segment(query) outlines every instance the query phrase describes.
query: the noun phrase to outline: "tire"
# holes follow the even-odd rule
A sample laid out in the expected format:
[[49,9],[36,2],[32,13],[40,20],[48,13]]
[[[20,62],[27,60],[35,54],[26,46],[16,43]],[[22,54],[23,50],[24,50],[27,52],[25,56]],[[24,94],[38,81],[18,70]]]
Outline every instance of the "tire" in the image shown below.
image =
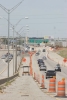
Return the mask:
[[46,78],[47,80],[47,77]]

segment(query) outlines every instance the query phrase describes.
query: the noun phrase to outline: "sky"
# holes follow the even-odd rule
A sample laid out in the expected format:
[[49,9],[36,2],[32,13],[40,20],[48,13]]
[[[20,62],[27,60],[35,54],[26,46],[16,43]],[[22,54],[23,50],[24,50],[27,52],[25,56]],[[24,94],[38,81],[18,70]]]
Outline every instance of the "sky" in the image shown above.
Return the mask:
[[[15,26],[17,22],[21,19],[22,19],[15,28],[16,31],[23,36],[34,37],[42,37],[49,36],[57,38],[59,37],[60,38],[67,38],[67,0],[23,0],[24,1],[13,11],[10,13],[10,23],[14,25]],[[0,32],[0,36],[8,36],[8,22],[6,19],[8,19],[8,14],[1,8],[3,5],[6,9],[10,10],[20,2],[23,1],[21,0],[0,0]],[[12,36],[13,36],[13,31],[14,30],[10,30],[10,34],[9,35]],[[14,33],[15,36],[17,34],[15,33]],[[22,29],[22,30],[19,29],[23,28]],[[27,18],[29,19],[24,19]],[[11,29],[11,25],[10,28]]]

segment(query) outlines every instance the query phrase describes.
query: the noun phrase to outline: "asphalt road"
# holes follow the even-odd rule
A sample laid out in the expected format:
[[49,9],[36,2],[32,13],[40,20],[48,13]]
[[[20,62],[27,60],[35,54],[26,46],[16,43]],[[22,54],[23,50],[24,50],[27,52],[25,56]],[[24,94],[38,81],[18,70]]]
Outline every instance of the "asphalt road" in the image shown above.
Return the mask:
[[[1,56],[7,53],[7,50],[2,51],[1,49],[0,54],[0,79],[5,78],[8,76],[8,63],[4,61],[6,60],[5,59],[1,59]],[[13,74],[13,59],[12,59],[9,64],[9,76],[12,76]],[[17,56],[17,69],[18,69],[20,62],[20,56]],[[14,73],[15,71],[15,51],[14,53]],[[10,51],[11,54],[13,54],[13,51]]]
[[[56,87],[58,83],[58,81],[61,81],[63,77],[64,79],[65,77],[66,87],[66,93],[67,91],[67,68],[66,68],[62,66],[61,67],[61,72],[56,72]],[[46,59],[48,60],[44,60],[45,65],[47,66],[47,70],[54,70],[54,66],[55,67],[57,63],[53,61],[48,58]],[[40,71],[42,75],[43,74],[45,77],[45,87],[47,88],[47,92],[49,88],[49,79],[51,78],[46,79],[46,75],[44,71]],[[46,52],[41,52],[39,56],[35,56],[34,54],[34,58],[36,62],[36,64],[38,67],[39,68],[38,64],[37,63],[37,59],[42,58],[44,56],[46,56]],[[57,91],[57,86],[56,89]]]

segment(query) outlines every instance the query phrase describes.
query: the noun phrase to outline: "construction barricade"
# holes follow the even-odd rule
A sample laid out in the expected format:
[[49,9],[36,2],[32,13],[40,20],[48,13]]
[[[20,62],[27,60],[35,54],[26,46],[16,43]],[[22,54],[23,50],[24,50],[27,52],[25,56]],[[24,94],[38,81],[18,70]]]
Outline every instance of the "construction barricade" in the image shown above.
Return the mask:
[[59,81],[58,84],[57,96],[62,97],[66,96],[65,95],[65,80],[62,79],[62,81]]
[[51,78],[49,81],[49,91],[47,92],[56,92],[56,79],[55,78]]
[[38,73],[37,77],[37,81],[40,85],[40,75]]
[[41,86],[44,90],[45,87],[44,80],[44,75],[42,75],[42,79]]

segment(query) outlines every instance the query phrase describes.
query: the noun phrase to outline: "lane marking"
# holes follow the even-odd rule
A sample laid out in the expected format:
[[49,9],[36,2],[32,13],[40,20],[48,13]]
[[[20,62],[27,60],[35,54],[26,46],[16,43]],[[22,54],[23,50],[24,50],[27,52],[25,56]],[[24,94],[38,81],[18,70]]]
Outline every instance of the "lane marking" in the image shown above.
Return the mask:
[[7,68],[7,65],[6,68],[0,72],[1,75]]
[[62,99],[56,98],[56,100],[60,100]]

